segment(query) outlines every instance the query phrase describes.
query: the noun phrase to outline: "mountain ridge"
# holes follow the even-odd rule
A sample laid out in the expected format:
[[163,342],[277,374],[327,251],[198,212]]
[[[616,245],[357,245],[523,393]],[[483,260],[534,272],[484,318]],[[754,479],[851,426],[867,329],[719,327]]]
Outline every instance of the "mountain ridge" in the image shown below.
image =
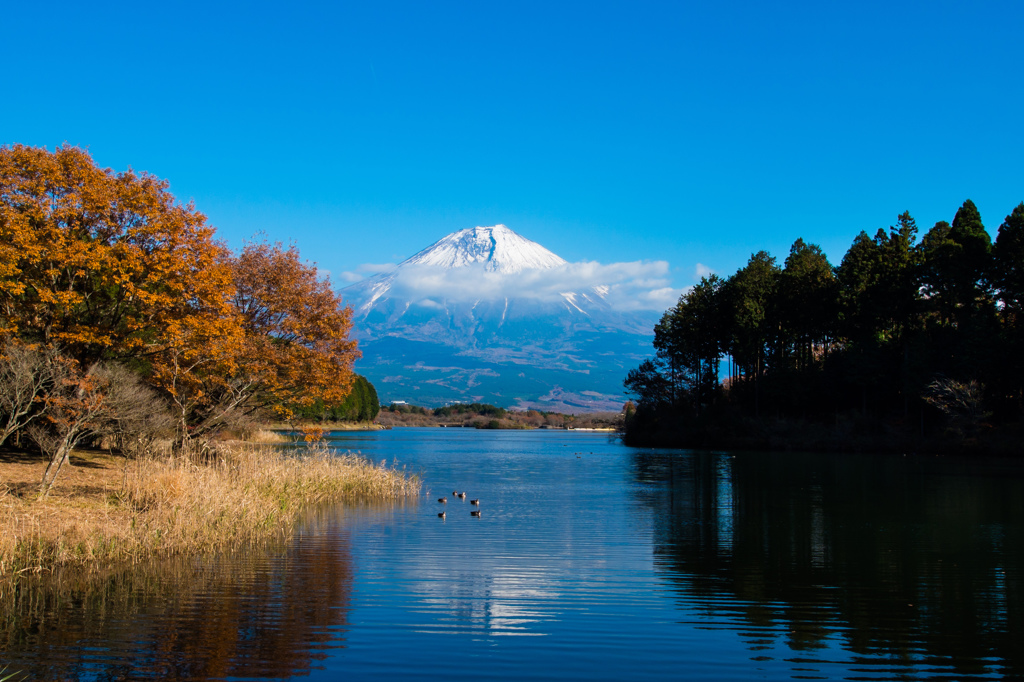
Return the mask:
[[571,264],[539,244],[525,238],[503,225],[457,230],[401,262],[397,267],[342,289],[342,297],[353,306],[355,335],[365,353],[359,369],[376,385],[384,400],[399,399],[431,406],[457,401],[484,401],[508,407],[524,406],[583,411],[618,409],[623,402],[621,382],[627,370],[649,355],[653,319],[649,316],[615,310],[606,299],[607,286],[573,286]]

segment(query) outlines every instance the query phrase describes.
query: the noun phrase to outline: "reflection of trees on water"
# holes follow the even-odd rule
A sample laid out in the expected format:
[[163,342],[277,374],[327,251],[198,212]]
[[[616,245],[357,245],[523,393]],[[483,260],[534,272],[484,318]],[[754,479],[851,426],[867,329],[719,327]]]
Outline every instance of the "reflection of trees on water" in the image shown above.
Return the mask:
[[13,670],[27,671],[32,679],[134,679],[143,678],[200,679],[229,677],[283,678],[306,673],[327,655],[324,650],[340,646],[352,587],[352,565],[346,548],[337,538],[314,536],[298,538],[276,552],[259,552],[206,560],[174,560],[118,572],[100,581],[63,578],[59,584],[40,585],[4,597],[0,606],[0,656]]
[[785,627],[791,649],[813,649],[839,630],[846,648],[858,655],[882,656],[897,664],[926,660],[953,666],[962,674],[990,672],[993,663],[1007,676],[1024,675],[1024,597],[1021,580],[1024,563],[1024,480],[1012,464],[990,466],[982,475],[968,463],[934,459],[812,456],[785,454],[667,454],[638,452],[633,459],[635,478],[654,487],[656,562],[692,605],[717,613],[732,613],[754,626],[749,643],[759,649],[768,626]]

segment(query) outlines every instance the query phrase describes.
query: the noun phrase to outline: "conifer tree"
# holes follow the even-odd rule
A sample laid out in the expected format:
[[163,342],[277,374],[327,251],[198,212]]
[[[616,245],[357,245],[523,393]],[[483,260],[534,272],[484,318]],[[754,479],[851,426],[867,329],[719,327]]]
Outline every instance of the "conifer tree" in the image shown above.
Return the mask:
[[1003,312],[1012,325],[1021,325],[1021,316],[1024,312],[1024,202],[1021,202],[1006,218],[999,229],[994,250],[993,282],[1003,305]]

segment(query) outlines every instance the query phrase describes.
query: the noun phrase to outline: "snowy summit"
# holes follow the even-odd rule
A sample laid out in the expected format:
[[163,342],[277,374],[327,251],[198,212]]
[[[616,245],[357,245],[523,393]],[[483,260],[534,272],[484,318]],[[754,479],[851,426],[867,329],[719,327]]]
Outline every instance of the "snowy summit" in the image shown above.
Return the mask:
[[[393,288],[399,279],[409,274],[433,270],[443,279],[443,272],[472,267],[497,276],[509,276],[532,270],[549,270],[567,265],[567,261],[535,242],[523,237],[504,225],[500,224],[494,226],[467,228],[452,233],[398,264],[395,269],[371,277],[346,288],[346,297],[354,306],[358,318],[367,316],[371,310],[387,297],[394,294]],[[416,286],[418,300],[436,295],[445,297],[421,283]]]
[[508,274],[530,269],[546,269],[565,265],[566,261],[537,243],[523,237],[504,225],[500,224],[494,226],[467,228],[448,235],[434,244],[404,261],[399,267],[410,265],[428,265],[449,268],[456,268],[482,263],[485,270]]

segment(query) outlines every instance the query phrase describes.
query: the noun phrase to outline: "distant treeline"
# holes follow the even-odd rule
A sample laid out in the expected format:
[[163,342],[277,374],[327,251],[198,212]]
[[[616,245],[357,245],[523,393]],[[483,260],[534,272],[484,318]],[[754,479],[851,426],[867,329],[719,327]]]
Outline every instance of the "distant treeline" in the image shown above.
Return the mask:
[[618,428],[622,426],[622,414],[609,412],[575,415],[535,410],[509,410],[489,404],[479,403],[457,404],[436,408],[432,408],[399,403],[392,403],[381,411],[377,422],[385,426],[459,426],[486,429],[576,428]]
[[[636,412],[628,417],[627,439],[696,446],[735,445],[794,447],[904,447],[939,438],[956,447],[981,441],[986,448],[1020,426],[1024,389],[1024,324],[1024,202],[1005,218],[993,245],[975,205],[968,199],[957,212],[952,223],[938,222],[918,240],[918,227],[908,212],[898,216],[896,226],[858,235],[838,266],[830,265],[820,247],[797,239],[782,266],[764,250],[752,255],[747,265],[728,278],[707,276],[680,298],[655,327],[655,357],[629,372],[624,385],[638,397]],[[797,430],[771,443],[772,428],[783,422],[828,425],[832,435],[803,443]],[[1003,445],[1020,441],[1004,437]]]

